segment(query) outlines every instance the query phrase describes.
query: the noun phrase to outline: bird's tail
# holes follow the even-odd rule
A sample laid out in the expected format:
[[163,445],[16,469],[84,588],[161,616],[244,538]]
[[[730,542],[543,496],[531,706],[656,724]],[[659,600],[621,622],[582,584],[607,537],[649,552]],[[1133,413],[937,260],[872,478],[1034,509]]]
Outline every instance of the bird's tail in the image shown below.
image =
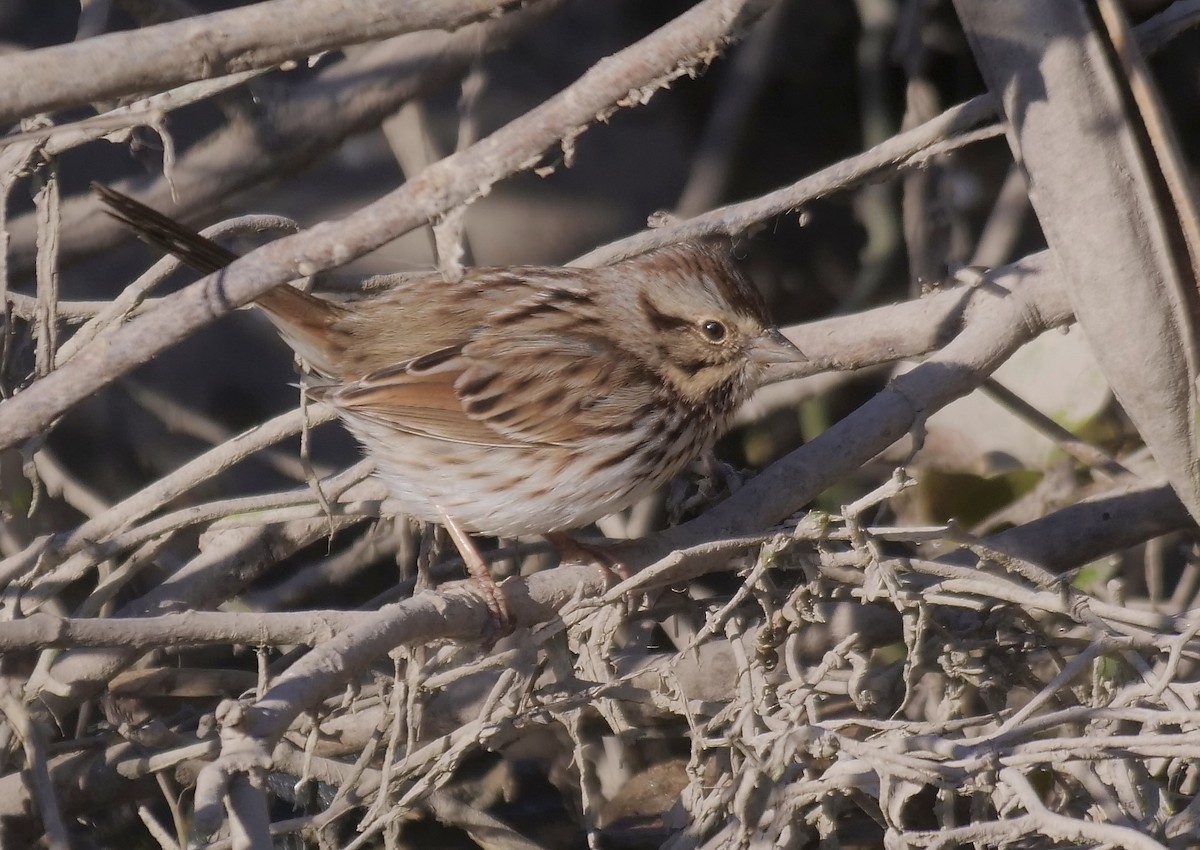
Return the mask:
[[[92,187],[105,206],[105,211],[130,229],[142,240],[174,256],[192,268],[205,274],[216,272],[237,260],[239,255],[196,231],[124,194],[103,184],[93,183]],[[342,309],[338,305],[285,284],[274,288],[259,296],[255,302],[266,314],[292,348],[318,372],[330,376],[337,375],[336,351],[331,350],[331,327],[341,315]]]

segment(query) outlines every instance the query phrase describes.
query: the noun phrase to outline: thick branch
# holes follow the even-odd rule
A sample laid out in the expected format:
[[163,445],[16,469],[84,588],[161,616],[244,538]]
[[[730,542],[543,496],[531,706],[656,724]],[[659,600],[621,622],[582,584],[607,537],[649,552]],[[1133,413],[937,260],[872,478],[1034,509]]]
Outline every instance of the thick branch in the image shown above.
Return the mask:
[[127,32],[114,33],[29,53],[13,53],[0,60],[0,77],[7,82],[0,93],[0,125],[39,113],[257,68],[269,67],[331,49],[420,30],[453,29],[515,5],[516,0],[360,0],[350,3],[332,3],[327,0],[272,0],[240,8]]

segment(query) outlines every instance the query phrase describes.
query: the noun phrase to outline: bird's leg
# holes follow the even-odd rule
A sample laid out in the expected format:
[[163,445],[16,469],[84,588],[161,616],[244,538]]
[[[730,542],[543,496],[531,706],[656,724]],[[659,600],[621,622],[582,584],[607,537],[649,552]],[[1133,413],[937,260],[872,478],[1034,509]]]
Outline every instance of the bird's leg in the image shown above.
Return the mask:
[[615,553],[612,547],[607,548],[599,545],[584,544],[565,532],[552,532],[544,535],[545,539],[557,550],[563,560],[574,560],[594,564],[603,570],[607,581],[615,578],[618,581],[630,578],[631,574],[626,565]]
[[442,522],[464,561],[468,574],[480,584],[489,608],[502,633],[508,633],[511,629],[512,620],[505,597],[491,574],[489,567],[471,538],[458,522],[439,507],[438,511]]

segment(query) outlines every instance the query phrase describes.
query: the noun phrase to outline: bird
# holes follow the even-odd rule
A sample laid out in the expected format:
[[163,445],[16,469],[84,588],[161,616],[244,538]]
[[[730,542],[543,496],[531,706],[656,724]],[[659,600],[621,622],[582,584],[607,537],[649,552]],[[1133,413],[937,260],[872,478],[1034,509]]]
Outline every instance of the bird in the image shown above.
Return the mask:
[[[484,585],[490,609],[504,628],[510,619],[504,599],[470,536],[544,536],[562,551],[597,553],[568,534],[638,501],[680,473],[727,431],[737,410],[759,386],[772,381],[772,367],[807,359],[772,323],[763,296],[732,262],[727,249],[707,242],[686,240],[595,268],[520,266],[470,268],[453,281],[433,271],[397,276],[387,288],[348,298],[316,295],[284,283],[254,301],[298,356],[305,374],[304,391],[312,399],[329,405],[362,446],[402,514],[446,526],[472,576]],[[216,272],[239,258],[229,249],[109,186],[92,184],[106,211],[144,240],[205,274]],[[620,566],[600,555],[602,565]]]

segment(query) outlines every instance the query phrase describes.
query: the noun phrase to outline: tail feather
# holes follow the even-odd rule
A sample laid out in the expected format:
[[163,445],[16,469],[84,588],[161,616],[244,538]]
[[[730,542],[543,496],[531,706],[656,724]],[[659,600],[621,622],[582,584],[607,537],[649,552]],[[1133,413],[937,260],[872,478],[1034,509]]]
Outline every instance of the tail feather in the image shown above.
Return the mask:
[[[317,371],[328,376],[336,376],[342,351],[336,334],[330,333],[332,326],[341,317],[342,307],[285,284],[270,290],[257,298],[255,304],[263,310],[290,346]],[[130,229],[142,240],[174,256],[197,271],[208,274],[218,271],[238,259],[239,255],[197,232],[120,192],[102,184],[93,183],[92,187],[105,206],[105,211]]]

